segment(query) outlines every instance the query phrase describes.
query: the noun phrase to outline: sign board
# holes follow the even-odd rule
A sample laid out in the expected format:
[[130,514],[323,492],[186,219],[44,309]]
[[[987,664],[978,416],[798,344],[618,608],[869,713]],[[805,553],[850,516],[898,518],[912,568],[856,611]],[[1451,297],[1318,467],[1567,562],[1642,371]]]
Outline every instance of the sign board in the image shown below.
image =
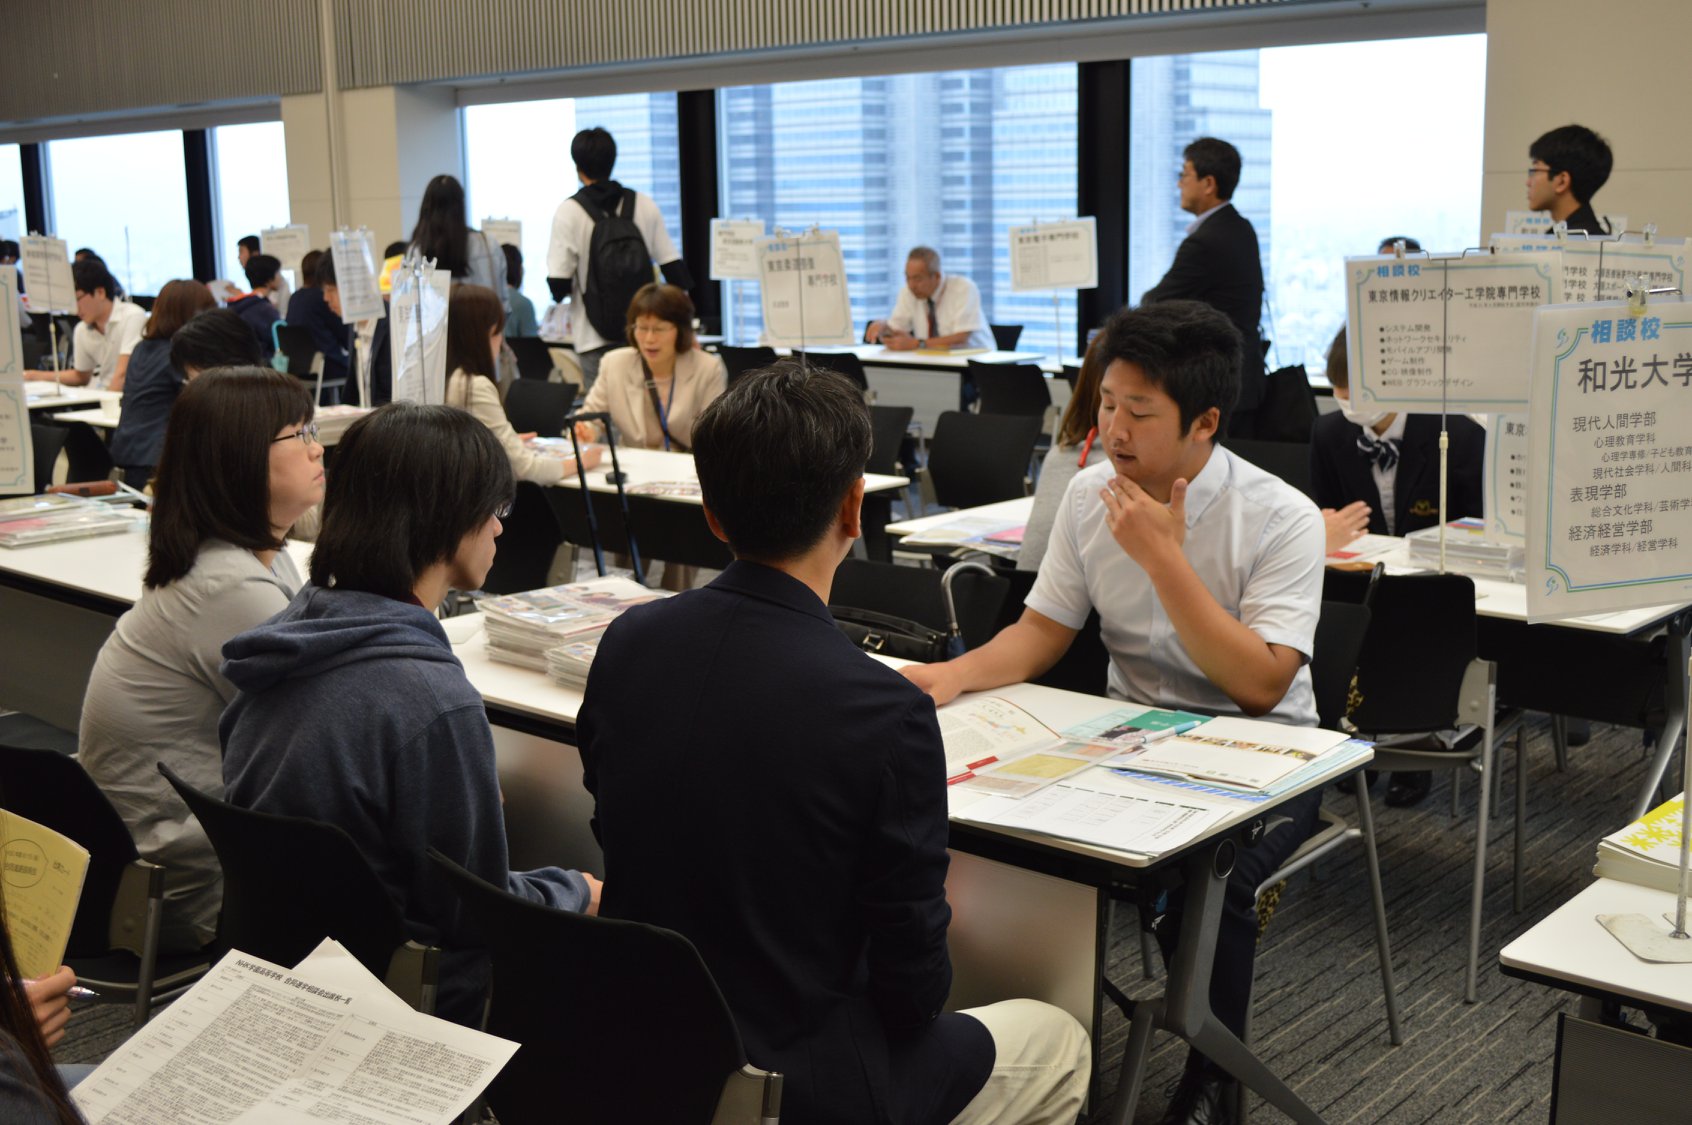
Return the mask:
[[[1552,233],[1554,223],[1550,213],[1546,211],[1511,210],[1506,212],[1505,232],[1509,234],[1524,234],[1547,235]],[[1601,214],[1597,217],[1607,228],[1608,235],[1619,235],[1627,230],[1628,215]],[[1605,232],[1593,231],[1588,234],[1601,237]]]
[[1563,303],[1576,303],[1624,297],[1628,277],[1642,276],[1648,288],[1684,288],[1688,247],[1686,239],[1654,239],[1650,244],[1634,237],[1621,240],[1569,238],[1559,240],[1553,236],[1493,236],[1490,243],[1498,250],[1560,254],[1563,268]]
[[285,226],[262,229],[259,236],[262,252],[278,259],[283,269],[298,272],[303,257],[311,250],[309,228],[304,224],[290,224]]
[[1464,257],[1409,259],[1380,256],[1346,258],[1349,381],[1352,400],[1362,412],[1380,410],[1493,412],[1522,406],[1528,401],[1528,349],[1534,308],[1561,299],[1561,271],[1545,254],[1491,254]]
[[509,245],[521,250],[522,244],[522,224],[520,220],[496,219],[490,217],[483,220],[481,230],[489,238],[500,245]]
[[33,458],[29,413],[23,374],[25,367],[22,350],[19,297],[16,270],[0,268],[0,495],[26,495],[34,493]]
[[765,223],[761,220],[734,220],[712,219],[711,224],[711,243],[710,276],[711,280],[758,280],[760,276],[758,267],[757,240],[765,235]]
[[1078,219],[1009,227],[1009,243],[1012,291],[1049,290],[1067,290],[1095,288],[1098,283],[1096,222],[1092,216]]
[[764,344],[776,347],[803,347],[856,344],[838,231],[812,231],[806,234],[765,236],[755,240],[764,328]]
[[409,256],[394,275],[389,325],[393,399],[437,406],[445,402],[445,353],[451,274]]
[[341,308],[341,319],[345,323],[384,316],[386,309],[377,282],[373,236],[368,228],[361,227],[356,230],[344,228],[333,232],[330,237],[332,253]]
[[71,270],[67,243],[63,239],[38,235],[28,235],[19,240],[25,289],[29,296],[31,312],[66,313],[75,310],[75,290]]
[[1483,500],[1487,540],[1523,543],[1527,534],[1528,474],[1529,450],[1526,414],[1501,414],[1492,416],[1486,437]]
[[1532,348],[1533,387],[1528,427],[1530,532],[1526,547],[1527,610],[1532,621],[1692,600],[1692,432],[1685,423],[1692,400],[1692,303],[1662,301],[1635,313],[1624,301],[1550,307],[1535,312]]

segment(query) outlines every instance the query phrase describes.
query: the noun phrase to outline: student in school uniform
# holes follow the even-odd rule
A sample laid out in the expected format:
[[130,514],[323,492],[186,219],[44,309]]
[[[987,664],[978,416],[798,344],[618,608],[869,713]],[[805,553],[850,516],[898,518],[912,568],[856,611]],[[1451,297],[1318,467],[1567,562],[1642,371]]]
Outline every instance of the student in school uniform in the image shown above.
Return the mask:
[[1567,125],[1547,132],[1535,140],[1529,149],[1530,165],[1526,184],[1529,209],[1549,212],[1553,222],[1565,222],[1569,231],[1583,231],[1593,235],[1612,234],[1593,209],[1592,198],[1606,183],[1612,169],[1613,157],[1609,144],[1593,130],[1579,125]]
[[[1046,553],[1020,620],[960,659],[902,670],[941,705],[960,694],[1030,680],[1052,667],[1067,650],[1092,610],[1099,612],[1113,698],[1214,714],[1242,714],[1295,725],[1315,725],[1316,712],[1308,667],[1321,600],[1323,531],[1317,507],[1289,485],[1214,444],[1239,388],[1241,334],[1220,311],[1197,301],[1164,301],[1114,315],[1094,343],[1103,364],[1098,420],[1101,459],[1074,477],[1058,511]],[[1276,813],[1289,819],[1239,854],[1226,890],[1209,994],[1212,1010],[1235,1036],[1243,1035],[1256,948],[1255,887],[1305,840],[1315,823],[1320,795],[1314,792],[1281,804]],[[1231,1120],[1232,1081],[1195,1049],[1163,1122],[1215,1123]],[[1172,891],[1154,933],[1168,958],[1183,924],[1184,892]]]

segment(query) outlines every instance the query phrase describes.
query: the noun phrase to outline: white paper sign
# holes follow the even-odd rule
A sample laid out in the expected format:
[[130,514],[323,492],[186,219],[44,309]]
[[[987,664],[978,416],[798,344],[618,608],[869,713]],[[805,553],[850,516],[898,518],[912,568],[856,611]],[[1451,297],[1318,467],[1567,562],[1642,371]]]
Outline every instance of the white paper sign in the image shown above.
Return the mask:
[[[1505,231],[1509,234],[1528,234],[1543,235],[1551,233],[1554,225],[1551,214],[1547,211],[1511,210],[1506,212]],[[1599,219],[1607,228],[1609,234],[1618,235],[1627,230],[1628,215],[1600,214]],[[1602,236],[1605,232],[1593,231],[1588,233],[1595,236]]]
[[1534,320],[1532,397],[1528,428],[1530,533],[1526,547],[1528,613],[1531,621],[1692,600],[1692,429],[1686,423],[1692,403],[1692,302],[1650,303],[1642,315],[1635,315],[1623,301],[1539,309]]
[[1098,287],[1096,220],[1090,216],[1071,220],[1009,227],[1009,243],[1012,291],[1085,289]]
[[451,281],[449,272],[435,269],[431,260],[423,262],[409,256],[394,273],[389,327],[393,399],[438,406],[445,400],[445,344]]
[[28,406],[23,376],[24,366],[22,348],[16,271],[0,267],[0,495],[28,495],[35,491],[33,475],[33,455]]
[[1634,236],[1620,240],[1518,236],[1493,235],[1490,243],[1498,250],[1560,254],[1563,270],[1563,303],[1576,303],[1624,298],[1629,277],[1642,276],[1648,288],[1684,288],[1688,248],[1686,239],[1655,239],[1649,244]]
[[521,250],[522,242],[522,225],[520,220],[496,219],[490,217],[483,220],[481,230],[489,238],[502,245],[509,245]]
[[27,235],[19,240],[24,282],[32,312],[59,313],[75,311],[75,292],[67,244],[63,239],[38,235]]
[[368,228],[361,227],[356,230],[344,228],[333,232],[330,237],[343,324],[384,315],[385,306],[377,285],[373,236]]
[[805,347],[823,345],[850,345],[856,343],[838,231],[831,230],[792,235],[763,236],[756,241],[764,330],[764,344],[776,347]]
[[1485,254],[1459,258],[1407,259],[1377,256],[1346,259],[1348,328],[1347,341],[1352,401],[1362,409],[1437,412],[1443,403],[1449,411],[1491,412],[1525,405],[1528,397],[1528,348],[1534,307],[1561,299],[1561,271],[1544,254]]
[[759,280],[757,241],[765,235],[765,223],[761,220],[734,220],[712,219],[711,224],[711,245],[710,276],[712,280]]
[[311,249],[308,225],[302,224],[290,224],[286,226],[262,229],[259,235],[262,253],[278,258],[283,269],[297,271],[303,258]]
[[1483,499],[1486,533],[1488,540],[1523,542],[1527,533],[1529,444],[1527,436],[1527,416],[1523,414],[1500,414],[1492,417],[1485,442],[1485,490]]

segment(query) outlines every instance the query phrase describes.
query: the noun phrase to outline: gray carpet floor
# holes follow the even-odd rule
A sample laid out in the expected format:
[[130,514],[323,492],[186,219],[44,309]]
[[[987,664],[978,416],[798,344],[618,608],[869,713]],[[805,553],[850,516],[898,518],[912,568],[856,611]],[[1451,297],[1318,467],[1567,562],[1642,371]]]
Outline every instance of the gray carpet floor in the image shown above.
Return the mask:
[[[1330,1122],[1440,1123],[1542,1121],[1548,1114],[1557,1013],[1575,1008],[1571,995],[1500,975],[1497,950],[1589,883],[1597,839],[1626,822],[1645,767],[1638,731],[1597,726],[1590,744],[1572,751],[1569,771],[1555,772],[1548,722],[1536,716],[1529,728],[1529,802],[1524,861],[1525,910],[1511,911],[1513,748],[1504,754],[1504,803],[1490,842],[1478,1004],[1462,1002],[1477,783],[1471,773],[1462,782],[1458,816],[1451,817],[1450,773],[1437,773],[1431,798],[1414,810],[1385,809],[1377,784],[1375,807],[1405,1042],[1389,1045],[1361,848],[1343,848],[1314,874],[1300,874],[1288,887],[1260,946],[1254,1013],[1256,1046],[1262,1058]],[[56,1055],[62,1061],[99,1061],[129,1034],[127,1008],[82,1002]],[[1162,980],[1144,980],[1132,911],[1118,911],[1111,975],[1133,998],[1157,994]],[[1159,1035],[1136,1122],[1156,1122],[1165,1089],[1179,1075],[1185,1046]],[[1104,1093],[1113,1093],[1127,1026],[1114,1012],[1104,1025]],[[1285,1119],[1254,1096],[1250,1116],[1263,1122]],[[1330,806],[1351,815],[1352,798],[1330,793]]]

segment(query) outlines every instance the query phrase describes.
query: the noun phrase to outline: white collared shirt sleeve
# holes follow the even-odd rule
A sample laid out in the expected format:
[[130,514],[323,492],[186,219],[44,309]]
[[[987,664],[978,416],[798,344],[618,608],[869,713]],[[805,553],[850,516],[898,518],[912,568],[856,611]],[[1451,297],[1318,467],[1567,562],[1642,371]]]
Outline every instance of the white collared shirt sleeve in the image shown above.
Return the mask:
[[[912,293],[908,286],[901,286],[892,312],[886,322],[888,327],[907,333],[916,334],[918,310],[921,304]],[[926,318],[924,317],[924,330],[926,327]]]
[[117,358],[130,355],[135,347],[140,341],[142,334],[150,315],[138,306],[124,302],[130,311],[121,318],[112,332],[112,349],[110,353],[111,363],[115,364]]
[[[991,339],[982,309],[979,288],[968,278],[947,276],[944,290],[936,304],[936,317],[938,324],[938,335],[946,336],[961,332],[971,333],[966,346],[991,346]],[[987,343],[981,343],[984,336]]]
[[1283,509],[1262,531],[1263,542],[1239,602],[1239,620],[1267,643],[1283,645],[1302,653],[1308,662],[1312,652],[1322,594],[1325,535],[1323,520],[1314,505]]
[[1026,606],[1068,628],[1080,631],[1093,607],[1082,562],[1078,518],[1086,498],[1086,490],[1099,488],[1099,473],[1082,470],[1070,483],[1058,507],[1044,557],[1041,561],[1035,582],[1025,600]]

